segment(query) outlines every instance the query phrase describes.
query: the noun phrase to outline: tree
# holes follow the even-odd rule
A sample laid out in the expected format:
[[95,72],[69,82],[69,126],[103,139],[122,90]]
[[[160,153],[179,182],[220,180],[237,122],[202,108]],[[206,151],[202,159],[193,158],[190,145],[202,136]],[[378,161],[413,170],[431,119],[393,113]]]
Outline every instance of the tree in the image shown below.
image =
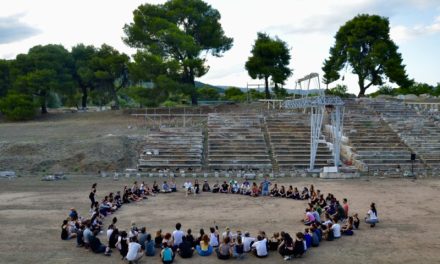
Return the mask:
[[7,91],[11,88],[10,69],[10,62],[6,60],[0,60],[0,97],[2,97],[6,95]]
[[279,84],[284,84],[284,82],[288,77],[292,75],[292,70],[288,66],[291,58],[289,50],[286,43],[278,38],[272,39],[266,34],[261,32],[257,34],[257,38],[251,52],[252,56],[248,58],[248,60],[245,65],[246,70],[252,79],[265,79],[265,88],[266,98],[270,99],[269,84],[269,78],[271,77],[276,86]]
[[0,111],[5,115],[7,119],[15,121],[27,120],[31,119],[35,116],[37,105],[32,101],[32,96],[28,95],[13,93],[9,93],[7,96],[0,100]]
[[408,87],[413,83],[408,78],[402,60],[401,54],[397,51],[398,47],[390,38],[389,32],[390,32],[389,22],[387,18],[374,15],[363,14],[357,16],[340,27],[335,37],[335,45],[330,48],[330,57],[324,61],[323,69],[325,83],[328,84],[340,78],[339,72],[345,67],[350,66],[354,74],[358,75],[358,83],[360,88],[359,97],[365,96],[365,91],[373,85],[383,85],[385,81],[386,76],[390,82],[396,83],[402,87]]
[[212,87],[211,87],[206,86],[202,87],[197,90],[198,95],[198,99],[199,98],[203,100],[218,100],[220,96],[219,92],[214,88]]
[[133,22],[124,26],[124,31],[127,37],[123,40],[131,47],[139,49],[146,55],[156,57],[156,62],[169,63],[178,66],[178,70],[170,74],[178,73],[178,77],[177,81],[190,85],[191,89],[189,91],[193,104],[197,104],[197,95],[194,82],[196,77],[200,77],[207,73],[208,69],[205,65],[206,59],[206,55],[209,53],[214,56],[219,57],[226,51],[232,47],[233,39],[226,37],[219,21],[221,17],[219,12],[201,0],[170,0],[163,4],[154,5],[150,4],[140,5],[133,13]]
[[233,101],[241,102],[246,100],[246,96],[245,93],[238,88],[234,87],[229,87],[229,88],[225,90],[225,99]]
[[109,45],[103,44],[92,59],[91,64],[91,68],[93,72],[94,86],[99,90],[94,94],[106,94],[114,100],[114,106],[117,110],[119,108],[118,91],[127,86],[129,81],[128,70],[129,57],[125,54],[121,53]]
[[50,44],[43,46],[39,45],[34,47],[29,50],[28,54],[21,54],[17,56],[14,65],[14,74],[16,78],[14,81],[14,87],[18,92],[39,97],[39,101],[41,108],[43,114],[47,113],[47,99],[50,92],[59,92],[68,96],[74,93],[74,82],[72,77],[73,69],[73,60],[68,51],[63,46]]
[[93,46],[86,46],[83,44],[78,44],[72,48],[71,52],[74,62],[74,72],[73,76],[82,94],[81,99],[81,107],[86,109],[89,91],[93,89],[94,82],[96,82],[92,63],[93,59],[97,54],[98,50]]
[[343,98],[347,98],[350,96],[347,92],[347,87],[348,86],[339,84],[335,87],[330,89],[328,89],[324,92],[328,95],[337,96]]

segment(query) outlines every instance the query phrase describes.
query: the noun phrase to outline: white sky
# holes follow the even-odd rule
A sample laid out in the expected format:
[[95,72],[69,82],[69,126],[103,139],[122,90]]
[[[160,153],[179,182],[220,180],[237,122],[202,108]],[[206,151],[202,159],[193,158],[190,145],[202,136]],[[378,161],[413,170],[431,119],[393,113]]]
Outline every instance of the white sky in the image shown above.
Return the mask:
[[[295,73],[286,83],[286,88],[294,88],[295,80],[311,72],[321,72],[322,62],[328,55],[329,48],[334,42],[333,37],[340,26],[346,21],[359,13],[379,14],[390,18],[392,29],[391,36],[400,47],[409,76],[419,82],[426,82],[434,85],[440,81],[439,70],[440,53],[437,46],[440,42],[440,1],[435,0],[299,0],[212,0],[207,2],[220,11],[222,17],[221,21],[227,36],[234,38],[234,47],[221,58],[209,58],[210,72],[198,80],[215,85],[227,85],[245,87],[247,83],[263,83],[249,77],[244,69],[244,65],[248,57],[258,31],[263,31],[273,36],[277,36],[289,44],[292,56],[291,65]],[[122,27],[132,21],[132,11],[142,3],[163,3],[164,1],[114,0],[40,0],[36,1],[22,0],[2,1],[0,12],[0,58],[14,58],[17,54],[26,52],[34,45],[51,43],[62,44],[69,49],[78,43],[91,44],[99,46],[104,42],[128,54],[133,54],[134,50],[127,47],[122,41],[123,34]],[[344,83],[349,86],[349,91],[358,94],[357,78],[347,72]]]

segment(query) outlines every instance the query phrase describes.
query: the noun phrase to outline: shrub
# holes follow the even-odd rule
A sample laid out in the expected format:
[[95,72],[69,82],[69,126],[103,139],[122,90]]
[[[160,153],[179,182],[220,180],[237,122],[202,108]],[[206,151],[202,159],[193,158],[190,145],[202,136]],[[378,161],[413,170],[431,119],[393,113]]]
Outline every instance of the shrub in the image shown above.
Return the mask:
[[4,114],[7,119],[15,121],[28,120],[32,119],[35,117],[37,106],[33,101],[31,96],[20,94],[8,94],[6,97],[0,100],[0,111]]

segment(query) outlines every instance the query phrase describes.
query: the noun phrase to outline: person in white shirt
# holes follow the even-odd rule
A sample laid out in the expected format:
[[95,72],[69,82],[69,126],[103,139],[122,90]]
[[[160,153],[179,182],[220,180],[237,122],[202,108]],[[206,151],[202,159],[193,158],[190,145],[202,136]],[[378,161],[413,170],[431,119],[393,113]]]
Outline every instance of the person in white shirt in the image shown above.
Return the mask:
[[136,264],[137,264],[140,259],[142,258],[143,254],[141,246],[137,241],[136,237],[132,237],[128,246],[128,252],[126,256],[126,259],[130,262]]
[[252,250],[256,257],[261,258],[267,257],[268,256],[267,247],[267,239],[262,237],[263,236],[258,235],[257,239],[259,240],[255,242],[254,242],[252,246]]
[[333,224],[331,229],[332,229],[334,236],[334,238],[340,238],[341,236],[341,227],[339,223],[338,224],[337,219],[335,216],[334,220],[334,224]]
[[252,237],[251,238],[249,232],[245,232],[243,239],[243,244],[244,252],[250,252],[251,248],[251,244],[253,241],[254,243],[256,239]]
[[182,224],[178,223],[176,225],[176,229],[172,234],[173,242],[173,246],[176,250],[182,242],[182,237],[185,235],[183,231],[179,230],[181,229],[181,225]]
[[219,245],[219,238],[218,229],[216,225],[216,228],[212,227],[210,227],[210,242],[209,240],[210,246],[214,247],[218,247]]
[[189,181],[187,181],[184,183],[184,187],[186,191],[186,197],[189,193],[190,195],[193,191],[193,189],[192,186],[193,188],[191,181],[187,180]]
[[223,240],[225,237],[229,237],[232,242],[233,236],[234,235],[230,232],[230,228],[228,227],[226,227],[225,232],[223,232],[222,236]]
[[110,224],[106,232],[107,238],[108,239],[109,239],[114,229],[114,228],[113,224]]
[[379,222],[378,217],[377,211],[375,205],[375,203],[371,203],[370,208],[371,209],[367,212],[367,216],[365,218],[366,223],[371,225],[369,226],[371,227],[375,227],[375,224]]

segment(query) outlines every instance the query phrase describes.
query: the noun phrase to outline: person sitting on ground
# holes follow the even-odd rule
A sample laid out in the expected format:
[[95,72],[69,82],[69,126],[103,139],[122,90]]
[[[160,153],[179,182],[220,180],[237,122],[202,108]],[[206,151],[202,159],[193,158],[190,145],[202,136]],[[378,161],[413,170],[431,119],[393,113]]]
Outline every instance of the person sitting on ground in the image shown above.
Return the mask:
[[308,188],[306,187],[304,187],[303,191],[302,191],[300,196],[301,200],[306,200],[310,198],[310,194]]
[[218,228],[217,225],[214,229],[214,227],[210,227],[210,245],[215,248],[219,246],[219,237]]
[[353,225],[355,229],[359,229],[360,220],[357,213],[356,213],[354,214],[353,215]]
[[241,183],[240,189],[240,193],[243,195],[250,195],[251,193],[251,186],[248,180],[246,178],[242,184]]
[[312,225],[310,229],[310,233],[309,233],[312,238],[312,242],[311,246],[314,247],[318,247],[320,242],[320,239],[316,230],[316,229],[315,225]]
[[165,193],[170,193],[172,192],[170,187],[167,182],[168,181],[164,181],[162,185],[162,191],[160,192]]
[[270,196],[273,197],[278,197],[279,195],[279,189],[277,184],[275,183],[273,187],[270,192]]
[[276,231],[270,239],[268,243],[269,250],[274,251],[276,251],[278,248],[281,242],[280,233]]
[[163,238],[162,243],[162,245],[166,243],[168,246],[169,247],[172,249],[173,249],[173,247],[172,234],[170,233],[166,233]]
[[229,187],[229,186],[225,180],[224,182],[221,186],[220,193],[228,193]]
[[206,234],[205,233],[202,237],[202,238],[200,241],[200,245],[197,245],[196,248],[197,251],[200,256],[207,256],[211,255],[213,251],[213,247],[210,244],[210,240],[208,235]]
[[89,240],[93,233],[91,230],[91,222],[90,220],[86,220],[84,224],[85,226],[85,228],[83,232],[83,240],[85,248],[88,248],[89,246]]
[[219,247],[215,249],[218,259],[225,260],[230,258],[232,254],[231,246],[230,243],[230,239],[229,237],[225,237]]
[[293,193],[293,189],[292,185],[291,184],[286,192],[286,193],[285,197],[291,199],[293,199],[294,198]]
[[116,247],[119,251],[123,259],[125,258],[128,252],[128,245],[129,243],[128,238],[128,234],[124,231],[122,231],[119,236],[118,239],[117,244],[116,242]]
[[179,246],[182,242],[183,241],[184,233],[181,229],[180,231],[182,225],[179,223],[177,223],[175,227],[176,227],[176,230],[172,232],[173,246],[173,251],[175,251]]
[[158,230],[156,233],[155,239],[154,240],[155,244],[155,248],[160,248],[162,247],[162,243],[163,239],[162,230]]
[[171,192],[177,192],[177,186],[175,181],[172,177],[170,185]]
[[156,181],[155,179],[153,182],[152,188],[152,192],[155,193],[159,193],[160,191],[159,186]]
[[252,251],[255,256],[259,258],[263,258],[268,256],[267,245],[267,239],[260,235],[257,236],[257,241],[252,244]]
[[244,246],[242,241],[242,237],[237,235],[236,242],[233,247],[233,257],[237,259],[243,259],[244,255]]
[[282,232],[281,237],[282,235],[282,240],[280,244],[277,249],[279,253],[284,259],[285,260],[289,260],[291,259],[291,255],[293,255],[294,246],[294,242],[292,238],[288,233]]
[[334,238],[337,239],[341,237],[341,227],[339,223],[338,222],[337,218],[335,217],[333,220],[332,230],[334,235]]
[[252,188],[251,190],[251,194],[249,194],[253,197],[258,197],[260,192],[259,188],[256,183],[257,182],[253,182]]
[[313,215],[315,219],[315,223],[316,222],[320,223],[321,222],[321,218],[319,213],[316,209],[315,211],[315,207],[312,206],[311,211],[311,212]]
[[186,237],[186,241],[190,242],[192,247],[195,247],[196,246],[196,242],[194,236],[192,235],[192,231],[193,230],[189,229],[188,228],[186,236],[184,237]]
[[344,235],[348,235],[350,236],[354,234],[353,229],[353,221],[354,221],[352,216],[350,216],[349,215],[348,220],[344,226],[342,228],[342,234]]
[[304,239],[303,233],[299,232],[296,234],[296,238],[294,243],[293,254],[291,254],[295,257],[299,257],[303,255],[305,251],[303,237]]
[[334,233],[332,229],[333,223],[329,223],[324,231],[323,235],[325,240],[328,241],[333,241],[334,239]]
[[147,234],[146,239],[144,246],[145,248],[145,252],[146,256],[155,256],[155,241],[153,241],[150,234]]
[[102,244],[98,237],[96,236],[100,233],[99,232],[98,230],[95,230],[89,240],[91,250],[95,253],[104,253],[104,255],[108,256],[112,255],[110,253],[110,248],[109,248]]
[[68,223],[68,220],[63,220],[63,222],[61,226],[61,239],[64,240],[68,240],[76,237],[76,233],[71,232],[71,229]]
[[196,240],[195,242],[195,246],[200,245],[200,243],[205,233],[203,228],[199,230],[199,235]]
[[194,249],[191,242],[187,240],[185,236],[182,237],[182,241],[179,245],[177,249],[179,255],[183,258],[191,258],[193,254]]
[[231,242],[232,241],[233,236],[232,232],[231,232],[229,227],[226,227],[225,230],[225,232],[223,232],[222,237],[223,240],[225,237],[229,237]]
[[230,192],[234,194],[238,194],[240,191],[240,187],[237,181],[233,180],[232,182],[231,180],[230,188]]
[[284,198],[286,197],[286,192],[285,187],[286,186],[282,185],[279,191],[279,197]]
[[118,229],[116,228],[114,228],[113,231],[110,236],[108,240],[108,244],[109,248],[116,248],[116,244],[118,240],[118,238],[120,234]]
[[207,180],[204,180],[204,182],[202,186],[202,192],[210,192],[211,190],[210,186]]
[[255,239],[257,238],[251,237],[249,232],[245,232],[243,240],[244,250],[245,253],[247,253],[251,251],[251,247],[252,243],[253,243],[257,240]]
[[187,197],[189,195],[187,194],[192,194],[193,192],[193,186],[191,181],[189,180],[187,180],[184,184],[183,186],[185,190],[186,194]]
[[300,200],[300,195],[299,191],[297,187],[295,187],[294,190],[293,195],[293,199]]
[[335,204],[336,212],[334,216],[336,216],[338,220],[342,220],[341,221],[345,220],[345,211],[343,207],[337,199]]
[[212,189],[212,193],[218,193],[220,190],[220,186],[218,180],[217,180],[215,184],[214,184]]
[[137,264],[139,260],[143,257],[142,247],[141,246],[137,241],[136,237],[132,237],[129,244],[127,253],[126,258],[129,262],[130,263]]
[[135,222],[133,220],[131,223],[131,227],[129,232],[128,235],[129,238],[133,237],[137,237],[139,233],[138,229]]
[[140,244],[143,250],[145,250],[145,246],[146,238],[148,234],[146,232],[146,228],[144,227],[142,227],[140,231],[138,239],[138,243]]
[[169,264],[173,263],[173,262],[175,255],[172,249],[170,248],[168,243],[163,243],[162,248],[163,246],[163,248],[160,254],[161,259],[163,263],[164,264]]
[[200,192],[200,185],[197,178],[196,180],[195,178],[194,185],[194,190],[195,194],[199,194]]
[[306,249],[311,248],[312,244],[312,234],[311,236],[310,228],[306,228],[304,234],[303,232],[304,237],[304,241],[306,245]]
[[368,224],[370,224],[370,227],[375,227],[376,223],[378,223],[378,216],[376,208],[375,203],[371,203],[370,208],[370,209],[367,213],[366,217],[365,218],[365,222]]
[[76,229],[75,227],[77,236],[76,239],[77,243],[77,247],[83,247],[84,245],[83,234],[84,230],[84,226],[81,222],[77,222],[75,223]]
[[310,225],[315,222],[315,218],[311,212],[309,208],[308,207],[305,211],[305,216],[303,220],[301,221],[303,221],[305,225]]

